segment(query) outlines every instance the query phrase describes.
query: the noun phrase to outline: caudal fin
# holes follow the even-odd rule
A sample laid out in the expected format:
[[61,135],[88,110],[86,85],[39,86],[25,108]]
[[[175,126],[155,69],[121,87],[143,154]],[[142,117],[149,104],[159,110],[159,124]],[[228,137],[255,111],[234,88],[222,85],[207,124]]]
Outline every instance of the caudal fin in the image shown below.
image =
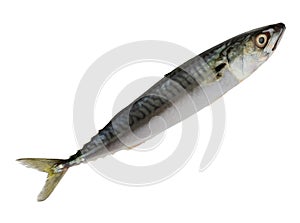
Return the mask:
[[18,161],[22,164],[28,167],[36,169],[40,171],[48,173],[47,179],[45,184],[42,190],[38,196],[38,201],[43,201],[47,199],[53,191],[66,172],[68,168],[66,167],[59,168],[59,165],[64,163],[65,161],[66,160],[56,159],[52,159],[26,158],[16,160]]

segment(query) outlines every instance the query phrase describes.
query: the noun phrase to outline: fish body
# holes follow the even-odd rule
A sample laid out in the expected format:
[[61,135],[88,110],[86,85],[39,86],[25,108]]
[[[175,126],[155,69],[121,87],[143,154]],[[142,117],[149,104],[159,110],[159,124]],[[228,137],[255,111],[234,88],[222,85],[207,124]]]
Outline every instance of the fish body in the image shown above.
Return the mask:
[[280,23],[263,27],[241,34],[226,41],[202,53],[191,59],[167,74],[138,98],[114,116],[110,122],[93,137],[84,146],[67,160],[27,158],[17,160],[26,165],[48,173],[48,178],[44,187],[38,198],[39,201],[45,200],[52,192],[69,167],[97,159],[124,149],[130,149],[144,142],[195,113],[215,101],[229,90],[245,79],[270,57],[276,48],[280,40],[285,29],[285,25]]

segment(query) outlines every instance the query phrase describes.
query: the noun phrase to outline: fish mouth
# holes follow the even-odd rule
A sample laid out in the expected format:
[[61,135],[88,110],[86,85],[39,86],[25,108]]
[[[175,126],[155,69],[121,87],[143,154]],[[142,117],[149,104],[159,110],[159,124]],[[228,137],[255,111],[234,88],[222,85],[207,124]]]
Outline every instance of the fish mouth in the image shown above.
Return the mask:
[[281,39],[286,28],[285,24],[281,23],[277,23],[279,24],[274,25],[274,28],[275,32],[279,32],[278,37],[272,49],[273,52],[277,47],[277,46],[279,43]]

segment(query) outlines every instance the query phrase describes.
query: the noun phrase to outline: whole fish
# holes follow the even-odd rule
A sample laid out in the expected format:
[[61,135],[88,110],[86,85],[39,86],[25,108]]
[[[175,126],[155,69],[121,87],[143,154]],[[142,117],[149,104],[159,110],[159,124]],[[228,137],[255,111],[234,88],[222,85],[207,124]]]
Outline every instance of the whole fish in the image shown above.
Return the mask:
[[[229,90],[245,79],[270,57],[276,48],[280,40],[285,29],[285,25],[282,23],[266,26],[246,32],[230,39],[204,52],[189,60],[166,75],[143,94],[129,105],[113,117],[112,120],[75,154],[66,159],[52,159],[26,158],[18,159],[21,163],[29,167],[48,173],[47,182],[38,196],[38,201],[44,201],[52,192],[61,179],[70,167],[94,160],[124,149],[129,149],[142,143],[200,110],[220,97]],[[158,119],[151,119],[156,116],[161,116],[164,120],[164,124]],[[148,127],[151,120],[151,129]]]

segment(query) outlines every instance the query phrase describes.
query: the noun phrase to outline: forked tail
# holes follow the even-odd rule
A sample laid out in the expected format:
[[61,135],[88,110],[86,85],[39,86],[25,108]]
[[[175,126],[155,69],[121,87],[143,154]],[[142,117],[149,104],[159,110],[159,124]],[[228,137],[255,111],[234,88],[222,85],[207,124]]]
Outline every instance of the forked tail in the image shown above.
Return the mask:
[[43,201],[48,198],[55,188],[66,172],[68,168],[64,165],[65,161],[65,160],[58,159],[28,158],[24,158],[16,160],[18,161],[24,165],[31,168],[34,168],[40,171],[48,173],[47,179],[45,184],[42,190],[38,196],[38,201]]

